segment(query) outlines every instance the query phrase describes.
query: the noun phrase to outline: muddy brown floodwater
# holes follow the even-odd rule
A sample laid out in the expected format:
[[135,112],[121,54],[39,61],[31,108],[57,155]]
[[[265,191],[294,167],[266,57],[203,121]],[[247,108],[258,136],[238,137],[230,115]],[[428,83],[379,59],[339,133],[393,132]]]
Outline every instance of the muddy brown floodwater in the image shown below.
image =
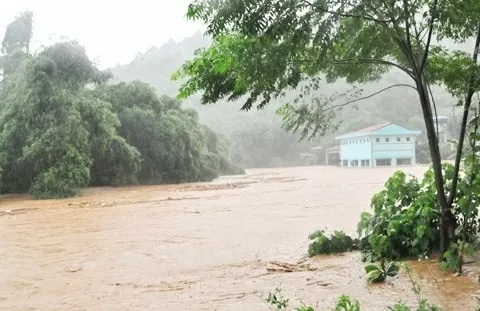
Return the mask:
[[[415,298],[405,277],[401,276],[379,286],[367,286],[359,253],[308,260],[304,265],[307,271],[282,272],[278,263],[295,263],[303,257],[308,246],[307,235],[318,228],[339,229],[355,232],[360,213],[368,208],[372,194],[380,189],[393,170],[389,168],[365,169],[345,169],[333,167],[302,167],[296,168],[249,170],[246,176],[222,178],[212,183],[165,186],[87,189],[81,198],[57,201],[34,201],[24,197],[0,197],[0,310],[170,310],[268,310],[261,297],[279,286],[293,303],[304,302],[319,306],[318,310],[331,310],[336,298],[342,294],[348,294],[360,300],[366,311],[383,311],[399,299],[412,302]],[[439,272],[437,263],[427,262],[412,264],[426,297],[441,305],[447,310],[473,310],[477,287],[473,270],[465,277],[454,277]],[[407,172],[420,174],[424,167],[408,167]]]

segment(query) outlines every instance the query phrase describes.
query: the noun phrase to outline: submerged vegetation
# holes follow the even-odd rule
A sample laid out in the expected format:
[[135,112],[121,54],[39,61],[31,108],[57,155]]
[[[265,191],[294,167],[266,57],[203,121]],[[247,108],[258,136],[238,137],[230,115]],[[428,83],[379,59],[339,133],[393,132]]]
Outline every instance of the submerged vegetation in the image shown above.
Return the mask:
[[[387,310],[392,311],[441,311],[442,309],[436,305],[430,303],[421,296],[421,289],[418,283],[414,278],[411,269],[406,263],[403,267],[406,274],[410,282],[416,297],[416,306],[412,306],[401,300],[392,306],[388,307]],[[280,289],[278,287],[274,292],[269,293],[264,299],[272,308],[278,311],[286,311],[290,310],[297,311],[316,311],[316,309],[311,306],[303,304],[303,305],[294,309],[289,309],[290,299],[283,296]],[[380,266],[372,265],[366,265],[365,270],[370,271],[368,281],[375,280],[372,282],[381,282],[388,276],[394,276],[398,274],[400,267],[395,263],[391,262],[387,263],[383,262]],[[346,295],[342,295],[337,300],[334,307],[329,310],[336,311],[355,311],[368,310],[362,308],[359,301]],[[477,302],[479,306],[474,310],[476,311],[480,310],[480,299],[477,297]],[[325,305],[317,311],[326,310]]]
[[0,95],[0,193],[30,192],[35,198],[60,198],[78,195],[87,185],[122,185],[140,183],[147,184],[210,181],[222,174],[243,173],[241,169],[230,163],[228,142],[221,135],[198,123],[196,111],[183,109],[176,100],[166,97],[159,97],[151,87],[140,82],[108,84],[111,74],[99,70],[87,56],[83,47],[74,41],[58,43],[44,48],[38,53],[32,54],[29,47],[32,34],[32,13],[24,13],[8,26],[2,45]]
[[359,239],[354,239],[342,231],[335,231],[332,235],[327,235],[324,230],[318,230],[309,235],[310,243],[308,249],[308,255],[311,257],[316,255],[325,254],[337,254],[359,249]]

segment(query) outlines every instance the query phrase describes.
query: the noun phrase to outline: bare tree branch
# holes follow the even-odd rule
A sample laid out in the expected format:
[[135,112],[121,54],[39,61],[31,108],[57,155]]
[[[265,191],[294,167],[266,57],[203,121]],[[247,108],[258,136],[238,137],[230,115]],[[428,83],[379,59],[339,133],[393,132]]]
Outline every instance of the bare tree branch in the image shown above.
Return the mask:
[[433,33],[434,24],[436,17],[437,10],[438,0],[434,0],[433,7],[432,5],[431,12],[431,18],[428,24],[428,33],[427,40],[424,53],[422,60],[422,62],[419,69],[419,74],[423,73],[427,60],[431,42],[432,37]]
[[390,86],[389,86],[378,91],[363,97],[358,98],[341,104],[331,106],[323,110],[324,112],[344,107],[350,104],[360,101],[373,97],[383,92],[396,87],[408,87],[413,89],[417,91],[416,87],[413,86],[408,84],[395,84]]
[[372,17],[353,14],[343,13],[337,13],[339,12],[329,10],[313,3],[308,0],[303,0],[301,1],[305,3],[316,9],[317,9],[325,13],[331,14],[339,16],[346,17],[362,19],[372,21],[379,23],[391,22],[393,20],[382,20]]
[[410,26],[409,19],[410,15],[408,5],[408,0],[403,0],[404,7],[405,21],[405,29],[407,44],[407,45],[411,50],[412,46],[410,32]]
[[435,118],[436,122],[435,123],[436,127],[436,131],[437,143],[438,143],[439,132],[438,123],[438,117],[436,101],[435,101],[431,87],[429,83],[426,78],[425,78],[428,90],[431,98],[431,102],[434,109]]
[[399,64],[389,61],[381,59],[358,58],[357,58],[353,58],[351,59],[347,59],[337,60],[331,63],[334,64],[339,65],[360,64],[374,64],[392,66],[397,68],[408,74],[412,79],[413,77],[413,73],[407,68]]

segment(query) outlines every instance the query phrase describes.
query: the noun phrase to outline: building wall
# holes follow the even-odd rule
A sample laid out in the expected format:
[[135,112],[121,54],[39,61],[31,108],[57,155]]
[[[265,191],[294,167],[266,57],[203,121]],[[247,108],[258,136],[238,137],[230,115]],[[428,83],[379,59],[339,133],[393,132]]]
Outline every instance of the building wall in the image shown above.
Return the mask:
[[345,134],[337,137],[336,139],[340,140],[340,158],[342,166],[352,166],[352,159],[354,166],[360,166],[364,165],[371,166],[376,166],[378,159],[379,165],[388,165],[397,166],[397,158],[400,159],[398,165],[416,164],[416,135],[420,134],[420,131],[413,131],[404,127],[394,124],[390,124],[370,132],[363,132],[359,131]]
[[396,165],[396,159],[406,158],[410,158],[413,165],[416,161],[415,157],[416,153],[416,139],[414,135],[379,135],[377,136],[372,136],[372,159],[375,167],[376,159],[391,159],[391,165]]
[[371,145],[371,138],[365,136],[363,137],[359,137],[348,139],[341,140],[340,145],[341,143],[340,157],[341,165],[344,166],[342,161],[348,161],[348,166],[351,166],[351,160],[359,160],[358,166],[360,166],[360,160],[370,160],[372,155],[371,150],[372,152]]

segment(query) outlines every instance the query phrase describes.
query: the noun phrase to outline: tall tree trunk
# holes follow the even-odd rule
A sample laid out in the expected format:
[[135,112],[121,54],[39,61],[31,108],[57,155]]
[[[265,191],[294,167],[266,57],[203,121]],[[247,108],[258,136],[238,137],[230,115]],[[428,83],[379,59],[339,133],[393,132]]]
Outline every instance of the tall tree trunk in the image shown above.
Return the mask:
[[438,138],[436,133],[427,85],[423,77],[419,76],[416,80],[417,89],[420,99],[426,130],[434,174],[437,197],[439,204],[439,227],[440,243],[439,248],[442,255],[445,251],[447,246],[452,238],[449,233],[454,231],[454,226],[449,215],[450,209],[445,192],[440,151],[438,143]]

